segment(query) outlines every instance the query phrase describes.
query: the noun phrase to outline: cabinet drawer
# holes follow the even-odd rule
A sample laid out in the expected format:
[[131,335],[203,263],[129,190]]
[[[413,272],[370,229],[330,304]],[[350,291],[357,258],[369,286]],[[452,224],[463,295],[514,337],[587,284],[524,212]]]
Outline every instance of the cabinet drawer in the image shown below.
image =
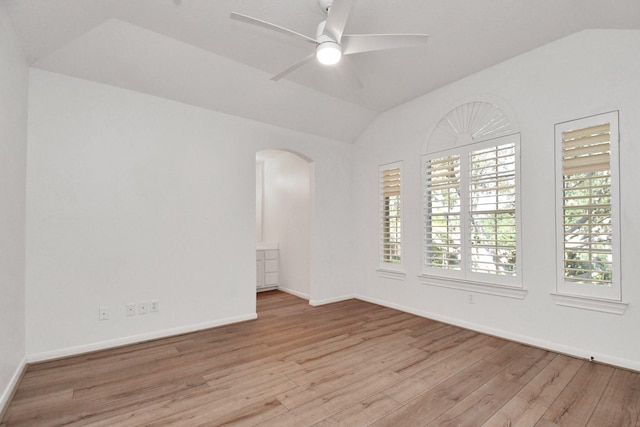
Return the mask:
[[260,287],[264,286],[264,276],[265,272],[264,270],[265,266],[264,261],[257,261],[256,264],[256,283],[258,287]]
[[277,272],[278,272],[278,260],[267,260],[264,262],[265,266],[264,268],[266,273]]
[[264,281],[265,286],[273,286],[278,284],[278,274],[277,272],[274,272],[270,273],[266,273],[265,276],[265,283]]
[[265,259],[270,260],[278,259],[278,250],[266,250],[265,249],[264,254]]
[[256,260],[259,261],[264,260],[264,251],[262,250],[257,250],[256,253]]

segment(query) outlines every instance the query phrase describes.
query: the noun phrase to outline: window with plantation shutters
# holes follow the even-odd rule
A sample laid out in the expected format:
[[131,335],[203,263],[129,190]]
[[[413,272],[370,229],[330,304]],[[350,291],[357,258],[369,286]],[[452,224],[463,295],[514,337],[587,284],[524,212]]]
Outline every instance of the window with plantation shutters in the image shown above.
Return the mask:
[[619,273],[618,158],[618,122],[617,111],[556,125],[556,140],[558,156],[558,196],[559,200],[558,225],[558,292],[606,299],[621,300],[621,293]]
[[426,230],[426,238],[425,265],[438,269],[461,270],[462,245],[461,218],[461,197],[460,155],[455,154],[426,160],[425,165],[425,185],[426,189],[425,202],[425,212],[428,212]]
[[501,291],[494,287],[488,290],[483,285],[499,285],[501,290],[507,287],[522,289],[522,283],[519,272],[519,157],[519,135],[515,134],[466,145],[442,152],[429,154],[423,157],[425,225],[424,232],[423,270],[421,277],[424,283],[445,286],[443,281],[436,278],[446,279],[446,287],[492,293],[520,298],[524,292]]
[[516,276],[516,270],[516,149],[515,143],[490,147],[470,152],[469,217],[470,233],[471,271],[486,274]]
[[386,270],[402,270],[402,165],[400,161],[392,164],[381,166],[379,170],[380,190],[380,261],[381,269]]

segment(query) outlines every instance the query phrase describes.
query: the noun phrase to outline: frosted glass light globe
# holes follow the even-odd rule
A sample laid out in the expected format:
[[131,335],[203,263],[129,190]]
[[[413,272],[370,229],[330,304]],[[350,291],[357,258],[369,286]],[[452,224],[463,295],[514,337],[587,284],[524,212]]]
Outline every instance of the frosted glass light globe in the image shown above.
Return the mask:
[[316,56],[319,62],[324,65],[333,65],[339,62],[341,58],[342,54],[342,50],[341,46],[337,43],[329,41],[330,42],[324,42],[317,46],[316,51]]

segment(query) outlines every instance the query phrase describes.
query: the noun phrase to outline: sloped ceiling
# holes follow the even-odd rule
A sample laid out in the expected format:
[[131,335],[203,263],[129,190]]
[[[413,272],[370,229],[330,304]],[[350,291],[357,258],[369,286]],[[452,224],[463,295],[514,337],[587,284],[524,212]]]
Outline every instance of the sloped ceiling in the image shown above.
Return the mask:
[[230,12],[234,11],[260,18],[313,37],[318,23],[325,18],[316,0],[4,0],[8,11],[29,61],[34,67],[150,94],[283,127],[350,142],[362,132],[378,113],[507,59],[580,30],[595,28],[640,29],[640,0],[538,0],[534,2],[507,0],[355,0],[345,33],[427,33],[431,35],[426,46],[400,50],[369,53],[350,58],[365,87],[356,88],[337,70],[314,64],[300,69],[279,82],[270,81],[270,77],[311,52],[308,44],[286,36],[229,19]]

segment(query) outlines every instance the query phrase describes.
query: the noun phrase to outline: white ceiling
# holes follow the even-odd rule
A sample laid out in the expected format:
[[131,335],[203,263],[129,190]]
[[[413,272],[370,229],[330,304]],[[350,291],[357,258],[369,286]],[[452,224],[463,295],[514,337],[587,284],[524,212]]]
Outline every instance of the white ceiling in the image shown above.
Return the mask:
[[427,46],[362,54],[350,58],[365,87],[361,89],[354,87],[338,71],[315,64],[298,70],[279,82],[272,82],[269,78],[311,52],[314,47],[290,37],[229,19],[230,11],[247,14],[314,37],[316,25],[325,17],[315,0],[3,0],[30,63],[38,68],[121,87],[301,131],[346,141],[353,141],[378,113],[509,58],[583,29],[600,28],[640,29],[640,0],[354,0],[345,33],[429,33]]

